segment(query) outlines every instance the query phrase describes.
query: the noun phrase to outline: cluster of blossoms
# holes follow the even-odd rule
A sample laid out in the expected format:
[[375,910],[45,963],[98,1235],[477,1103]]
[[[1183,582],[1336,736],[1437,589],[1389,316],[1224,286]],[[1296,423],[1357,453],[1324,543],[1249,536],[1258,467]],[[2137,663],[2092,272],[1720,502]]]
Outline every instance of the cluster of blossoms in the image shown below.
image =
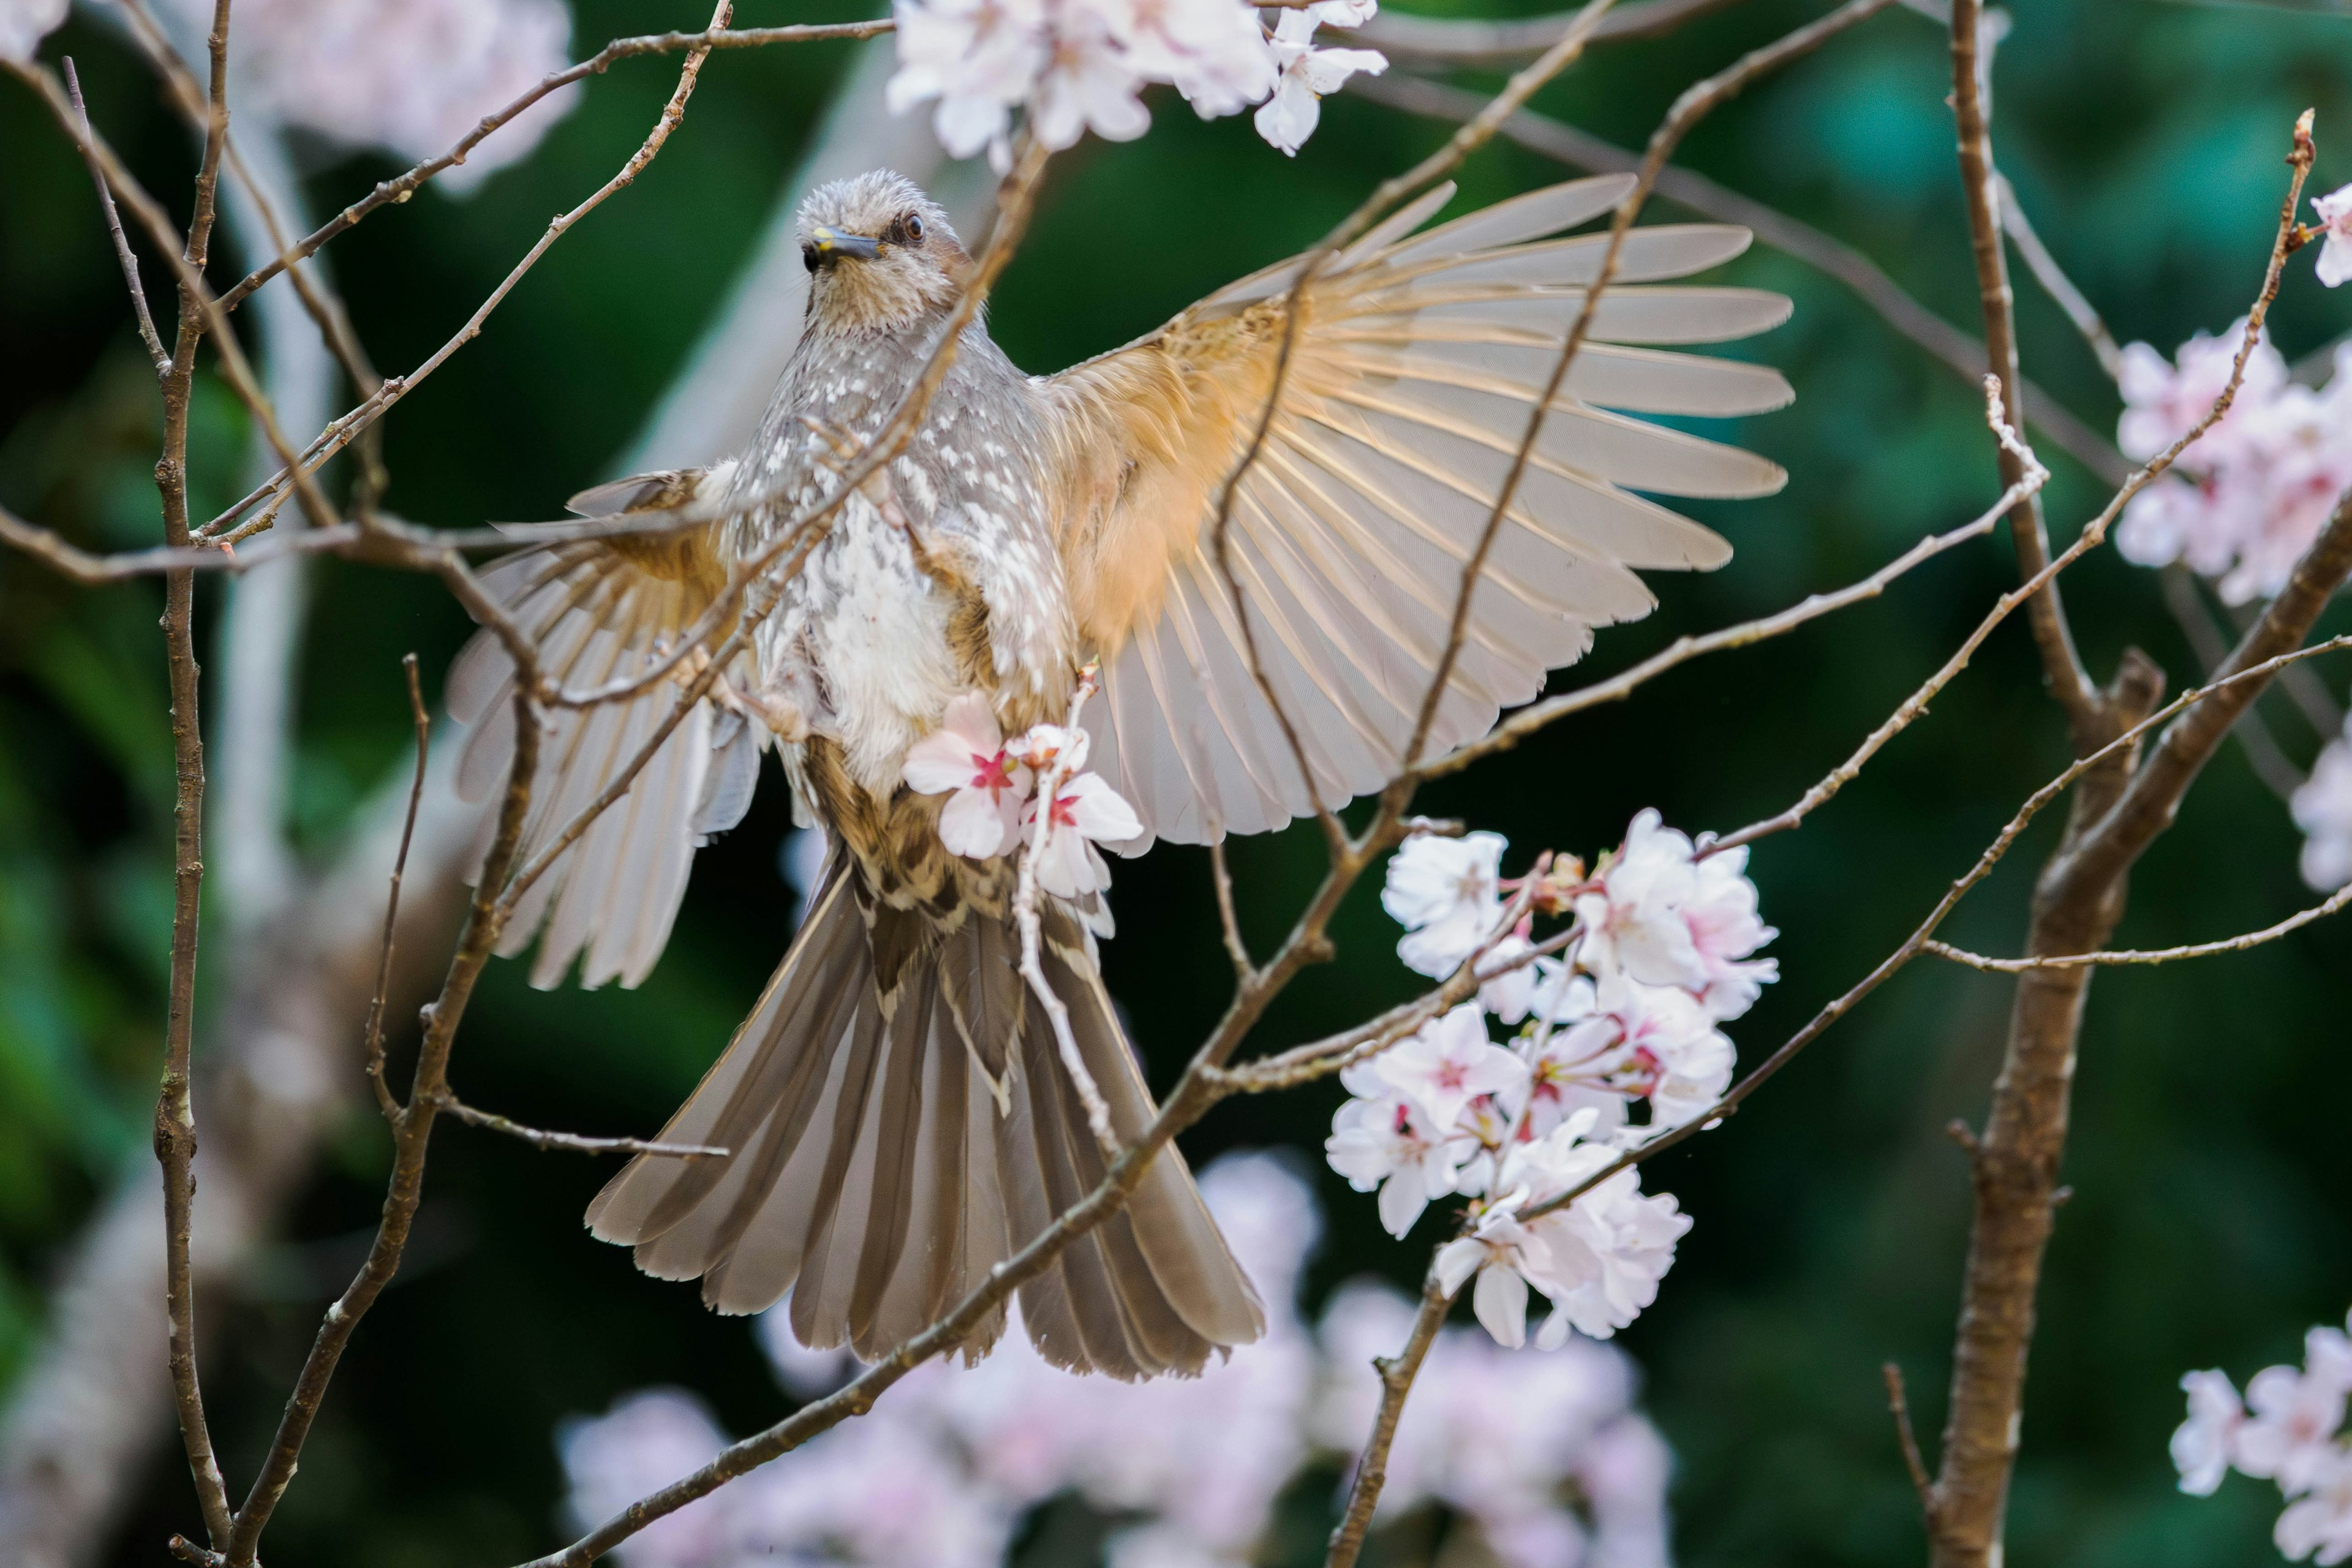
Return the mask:
[[1386,59],[1375,51],[1316,47],[1318,26],[1355,27],[1373,15],[1377,0],[1326,0],[1283,11],[1270,34],[1244,0],[895,0],[899,68],[887,88],[893,111],[935,100],[934,129],[945,149],[963,158],[986,150],[1000,168],[1006,165],[1012,111],[1023,108],[1030,132],[1048,150],[1070,147],[1088,130],[1109,141],[1141,136],[1150,121],[1139,95],[1147,83],[1172,84],[1203,118],[1216,118],[1257,102],[1256,129],[1273,145],[1293,154],[1312,132],[1319,117],[1319,100],[1356,72],[1385,70]]
[[[1416,972],[1443,979],[1467,963],[1483,981],[1478,996],[1342,1073],[1349,1095],[1325,1145],[1331,1166],[1360,1191],[1377,1190],[1382,1224],[1402,1238],[1433,1201],[1454,1193],[1470,1199],[1467,1229],[1438,1252],[1437,1271],[1449,1290],[1477,1276],[1474,1302],[1480,1322],[1507,1348],[1523,1344],[1530,1284],[1553,1306],[1536,1342],[1549,1349],[1575,1331],[1603,1339],[1649,1305],[1690,1222],[1670,1194],[1643,1196],[1636,1170],[1621,1170],[1560,1206],[1551,1206],[1650,1138],[1704,1114],[1729,1085],[1735,1050],[1718,1025],[1748,1010],[1778,964],[1750,956],[1777,933],[1760,921],[1743,848],[1711,854],[1646,810],[1589,876],[1573,861],[1543,861],[1516,884],[1499,877],[1505,839],[1490,833],[1412,838],[1391,861],[1382,905],[1407,929],[1399,954]],[[1531,923],[1538,912],[1573,917],[1555,955],[1537,953]],[[1514,1031],[1507,1047],[1492,1041],[1488,1016]]]
[[950,702],[940,727],[908,749],[902,776],[917,794],[949,795],[938,818],[940,840],[950,852],[981,860],[1000,855],[1031,841],[1039,811],[1038,782],[1059,765],[1065,775],[1055,792],[1037,873],[1040,887],[1059,897],[1072,900],[1108,889],[1111,878],[1096,843],[1121,844],[1140,837],[1144,827],[1130,805],[1097,774],[1082,771],[1090,742],[1086,731],[1043,723],[1008,741],[986,696],[968,692]]
[[[1337,1291],[1318,1326],[1302,1321],[1295,1292],[1321,1224],[1308,1186],[1279,1158],[1230,1155],[1202,1173],[1203,1196],[1267,1304],[1268,1333],[1196,1377],[1135,1384],[1066,1374],[1038,1358],[1017,1322],[977,1367],[934,1361],[910,1374],[865,1415],[650,1527],[620,1550],[627,1568],[745,1568],[756,1562],[863,1568],[995,1568],[1034,1510],[1076,1507],[1115,1526],[1104,1556],[1110,1568],[1234,1568],[1256,1559],[1279,1500],[1306,1465],[1349,1455],[1368,1434],[1381,1389],[1370,1361],[1402,1343],[1414,1308],[1391,1287],[1359,1283]],[[1436,1342],[1395,1438],[1381,1520],[1441,1510],[1456,1540],[1445,1560],[1497,1561],[1507,1568],[1665,1568],[1667,1450],[1633,1406],[1635,1369],[1616,1348],[1578,1339],[1542,1357],[1508,1356],[1472,1331],[1447,1331]],[[677,1390],[647,1390],[623,1399],[607,1415],[569,1423],[559,1437],[575,1521],[587,1527],[710,1458],[727,1440],[699,1401]],[[761,1336],[784,1385],[802,1398],[830,1392],[856,1370],[845,1354],[800,1348],[777,1309],[761,1321]]]
[[2267,1367],[2250,1380],[2242,1400],[2229,1378],[2218,1369],[2188,1373],[2181,1381],[2188,1396],[2188,1417],[2172,1436],[2170,1447],[2183,1491],[2204,1497],[2216,1491],[2229,1469],[2275,1482],[2288,1503],[2273,1528],[2274,1542],[2287,1558],[2333,1565],[2352,1558],[2352,1435],[2342,1431],[2352,1390],[2352,1337],[2323,1325],[2306,1335],[2305,1365]]
[[[352,147],[379,147],[417,160],[445,152],[478,121],[568,63],[571,15],[562,0],[243,0],[234,16],[235,109],[258,111]],[[574,83],[541,100],[440,178],[442,185],[462,189],[496,167],[522,158],[577,99]],[[44,37],[65,21],[68,0],[0,0],[0,58],[29,61]],[[211,0],[166,0],[183,34],[199,38],[213,21]]]
[[[2276,595],[2352,481],[2352,378],[2341,352],[2331,384],[2317,393],[2293,381],[2284,360],[2264,336],[2250,356],[2231,407],[2164,474],[2127,504],[2116,539],[2122,554],[2139,564],[2159,566],[2178,561],[2216,582],[2222,599],[2234,605]],[[2246,327],[2242,320],[2219,337],[2198,333],[2169,361],[2144,342],[2125,348],[2120,385],[2126,405],[2118,426],[2118,446],[2136,462],[2151,458],[2198,426],[2225,388]]]
[[[2352,484],[2352,344],[2338,346],[2329,383],[2316,391],[2294,382],[2284,359],[2264,335],[2252,351],[2231,408],[2126,507],[2116,537],[2120,552],[2139,564],[2160,567],[2179,562],[2215,583],[2223,601],[2236,605],[2275,595]],[[2120,384],[2126,405],[2117,428],[2119,448],[2136,461],[2146,461],[2196,428],[2227,384],[2247,324],[2242,319],[2218,338],[2199,332],[2168,361],[2145,342],[2125,348]],[[2328,891],[2352,881],[2352,728],[2325,747],[2291,808],[2306,838],[2300,867],[2310,885]],[[2323,241],[2316,271],[2330,288],[2352,279],[2352,184],[2314,201],[2319,224],[2309,235]]]

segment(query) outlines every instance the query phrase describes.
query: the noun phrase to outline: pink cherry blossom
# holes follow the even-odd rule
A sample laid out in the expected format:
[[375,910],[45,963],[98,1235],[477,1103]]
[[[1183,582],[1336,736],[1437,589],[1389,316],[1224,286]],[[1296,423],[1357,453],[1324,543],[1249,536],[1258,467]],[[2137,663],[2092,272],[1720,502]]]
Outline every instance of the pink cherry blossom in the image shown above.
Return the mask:
[[2232,1462],[2247,1475],[2274,1479],[2290,1498],[2313,1486],[2336,1451],[2334,1437],[2345,1416],[2347,1389],[2344,1382],[2325,1365],[2306,1372],[2284,1365],[2263,1369],[2249,1381],[2245,1396],[2251,1414],[2236,1433]]
[[940,841],[953,853],[982,860],[1005,851],[1012,845],[1023,807],[1034,786],[1031,772],[1006,745],[989,699],[977,692],[961,695],[950,702],[939,728],[909,747],[903,769],[907,784],[919,794],[950,794],[939,817]]
[[2316,275],[2323,284],[2332,289],[2352,278],[2352,185],[2345,185],[2326,195],[2315,197],[2312,203],[2325,235],[2325,243],[2316,265]]
[[1649,984],[1704,988],[1710,980],[1684,910],[1699,893],[1694,847],[1687,836],[1664,826],[1655,809],[1644,809],[1634,817],[1622,848],[1600,866],[1590,889],[1575,899],[1575,912],[1584,932],[1579,956],[1597,975],[1622,971]]
[[[1139,837],[1144,829],[1133,808],[1097,773],[1086,773],[1066,779],[1055,793],[1038,869],[1039,883],[1047,892],[1068,900],[1108,889],[1111,880],[1108,868],[1095,847],[1097,843],[1122,844]],[[1038,803],[1033,801],[1023,810],[1023,838],[1027,841],[1035,820]]]
[[1748,849],[1741,846],[1699,858],[1695,864],[1696,885],[1683,911],[1706,983],[1696,994],[1701,1005],[1717,1019],[1728,1020],[1745,1014],[1759,997],[1761,986],[1778,979],[1777,959],[1752,959],[1750,955],[1779,934],[1759,919],[1758,889],[1746,875]]
[[1513,1053],[1490,1043],[1483,1011],[1475,1005],[1463,1005],[1423,1026],[1418,1032],[1370,1059],[1370,1076],[1390,1089],[1411,1099],[1426,1114],[1426,1125],[1443,1131],[1452,1131],[1466,1107],[1480,1096],[1522,1092],[1528,1079],[1528,1067]]
[[2330,742],[2320,752],[2305,783],[2297,789],[2291,802],[2292,817],[2307,837],[2300,856],[2300,869],[2306,882],[2321,891],[2331,891],[2352,881],[2352,719],[2347,719],[2344,734]]
[[1444,1130],[1434,1127],[1414,1101],[1401,1094],[1365,1091],[1350,1083],[1357,1095],[1340,1107],[1325,1146],[1329,1165],[1358,1192],[1379,1191],[1378,1208],[1384,1228],[1402,1239],[1431,1201],[1453,1192],[1458,1162]]
[[[241,0],[236,16],[236,85],[246,104],[348,146],[385,148],[412,159],[443,153],[482,119],[568,63],[572,17],[562,0]],[[544,98],[490,137],[436,183],[459,192],[525,154],[579,100],[580,88],[573,83]],[[190,28],[207,27],[214,9],[208,0],[168,0]]]
[[1042,0],[894,0],[898,68],[886,87],[886,105],[898,114],[916,104],[935,100],[934,132],[951,156],[970,157],[1007,137],[1011,109],[1024,100],[1049,57]]
[[2307,1492],[2283,1511],[2274,1528],[2273,1540],[2281,1553],[2294,1562],[2309,1557],[2322,1565],[2336,1564],[2352,1557],[2352,1454],[2332,1447],[2315,1468]]
[[2188,1396],[2188,1415],[2170,1439],[2170,1453],[2179,1475],[2179,1490],[2203,1497],[2215,1491],[2230,1467],[2235,1437],[2244,1419],[2243,1405],[2232,1382],[2218,1369],[2184,1373],[2180,1385]]

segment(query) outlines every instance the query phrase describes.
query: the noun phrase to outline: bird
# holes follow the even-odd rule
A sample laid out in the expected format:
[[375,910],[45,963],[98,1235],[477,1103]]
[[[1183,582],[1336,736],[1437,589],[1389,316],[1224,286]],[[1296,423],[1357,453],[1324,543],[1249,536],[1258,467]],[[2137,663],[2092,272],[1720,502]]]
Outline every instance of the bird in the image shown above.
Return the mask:
[[[666,944],[696,848],[741,818],[767,750],[781,757],[798,824],[822,831],[827,852],[795,937],[747,1019],[659,1137],[729,1152],[697,1161],[641,1152],[594,1198],[588,1227],[725,1314],[786,1307],[801,1342],[877,1360],[940,1316],[1102,1177],[1107,1165],[1046,1018],[1018,975],[1012,854],[974,860],[940,844],[940,799],[906,785],[905,757],[959,699],[980,695],[1007,733],[1064,718],[1085,677],[1088,765],[1131,805],[1141,830],[1120,852],[1265,831],[1378,788],[1398,772],[1444,646],[1463,572],[1604,254],[1604,232],[1570,233],[1612,212],[1633,188],[1630,175],[1560,183],[1425,227],[1455,192],[1440,184],[1328,260],[1293,300],[1306,258],[1263,267],[1127,346],[1050,375],[1019,370],[975,315],[905,447],[848,496],[731,658],[627,789],[522,898],[498,942],[503,955],[538,945],[532,984],[639,982]],[[1780,407],[1793,395],[1770,366],[1685,352],[1778,326],[1790,302],[1751,288],[1659,284],[1726,263],[1748,245],[1746,230],[1704,224],[1633,226],[1476,584],[1462,646],[1424,745],[1435,756],[1476,738],[1589,649],[1596,627],[1639,618],[1655,603],[1640,571],[1715,569],[1731,554],[1722,537],[1650,497],[1757,497],[1785,482],[1776,463],[1642,416],[1739,416]],[[816,188],[797,213],[810,286],[803,331],[751,444],[722,464],[620,479],[573,498],[578,516],[686,518],[670,531],[532,544],[492,563],[482,580],[536,645],[543,673],[576,690],[647,669],[722,595],[730,572],[838,488],[932,358],[974,264],[944,212],[908,180],[882,170]],[[1124,1207],[1018,1290],[1020,1322],[1049,1362],[1124,1379],[1191,1373],[1264,1332],[1265,1309],[1170,1145]],[[1097,965],[1110,910],[1092,897],[1041,900],[1041,963],[1123,1143],[1142,1131],[1155,1107]],[[543,848],[672,716],[688,664],[624,701],[550,710],[520,847]],[[513,665],[486,631],[452,665],[446,703],[469,731],[459,792],[492,795],[511,763]],[[1286,391],[1231,500],[1229,589],[1210,544],[1218,495],[1256,428],[1287,337]],[[1248,663],[1243,617],[1297,741],[1294,752]],[[1001,1304],[961,1347],[975,1361],[1007,1331]]]

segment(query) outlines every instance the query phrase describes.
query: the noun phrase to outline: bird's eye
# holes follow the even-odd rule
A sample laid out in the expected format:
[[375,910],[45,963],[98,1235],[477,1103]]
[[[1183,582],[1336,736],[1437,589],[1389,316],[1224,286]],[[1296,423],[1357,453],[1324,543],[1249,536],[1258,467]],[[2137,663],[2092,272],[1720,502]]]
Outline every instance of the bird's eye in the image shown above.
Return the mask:
[[914,245],[920,245],[925,237],[925,226],[919,216],[909,214],[903,219],[903,230],[908,243]]
[[813,274],[818,269],[820,264],[817,248],[813,245],[805,245],[802,247],[804,268]]

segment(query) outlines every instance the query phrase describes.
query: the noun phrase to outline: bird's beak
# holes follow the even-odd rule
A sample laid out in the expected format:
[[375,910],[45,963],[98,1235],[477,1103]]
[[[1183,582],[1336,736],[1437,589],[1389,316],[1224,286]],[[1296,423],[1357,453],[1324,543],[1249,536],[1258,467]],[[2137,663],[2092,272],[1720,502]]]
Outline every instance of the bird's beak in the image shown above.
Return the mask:
[[879,254],[879,242],[873,237],[845,233],[824,226],[817,226],[812,231],[809,252],[813,265],[830,266],[844,257],[871,260]]

